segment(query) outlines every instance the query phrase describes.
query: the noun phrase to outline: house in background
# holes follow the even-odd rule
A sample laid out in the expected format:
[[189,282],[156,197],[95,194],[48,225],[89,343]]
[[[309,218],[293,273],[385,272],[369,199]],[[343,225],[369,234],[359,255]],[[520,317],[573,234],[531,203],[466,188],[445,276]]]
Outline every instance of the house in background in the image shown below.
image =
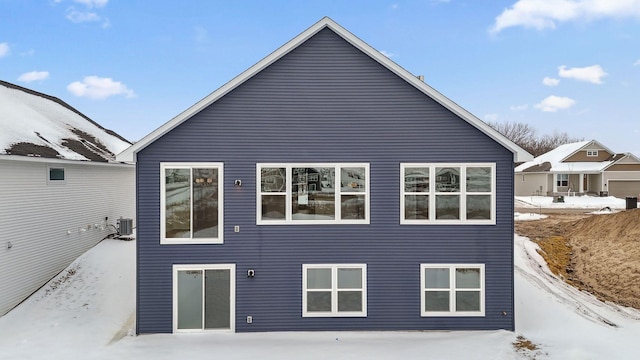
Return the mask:
[[632,154],[628,153],[618,154],[614,152],[595,140],[590,140],[561,145],[555,149],[548,152],[520,165],[515,168],[515,191],[517,196],[540,195],[544,196],[588,194],[599,195],[608,195],[622,198],[629,197],[636,197],[640,192],[640,159]]
[[81,254],[112,233],[118,217],[133,218],[135,214],[135,168],[131,165],[114,163],[115,155],[131,144],[116,134],[103,128],[59,99],[0,80],[0,188],[0,316],[5,314],[66,267]]
[[513,236],[514,224],[513,161],[529,161],[532,156],[329,18],[325,18],[116,157],[120,161],[136,162],[137,220],[137,333],[161,333],[215,330],[245,332],[252,331],[514,329],[514,291]]

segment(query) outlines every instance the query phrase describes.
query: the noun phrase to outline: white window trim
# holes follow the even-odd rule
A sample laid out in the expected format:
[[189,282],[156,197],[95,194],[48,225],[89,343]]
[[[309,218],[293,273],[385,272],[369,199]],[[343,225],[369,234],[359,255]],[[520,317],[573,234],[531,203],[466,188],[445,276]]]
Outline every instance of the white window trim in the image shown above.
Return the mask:
[[[214,332],[235,332],[236,292],[236,264],[173,264],[172,281],[173,321],[172,327],[174,333]],[[183,271],[187,270],[230,270],[230,329],[204,329],[204,325],[202,329],[178,329],[178,275],[177,277],[178,271]],[[204,305],[204,291],[203,293],[203,307]]]
[[[224,201],[224,178],[223,163],[219,162],[186,163],[178,162],[174,163],[169,162],[165,163],[160,163],[160,244],[222,244],[224,241],[223,237],[224,233]],[[218,238],[166,238],[166,201],[165,196],[166,192],[165,175],[165,168],[181,168],[185,169],[202,168],[216,168],[218,171]],[[192,195],[190,200],[193,201]],[[191,215],[193,218],[193,211]],[[193,223],[192,219],[191,224]]]
[[[47,165],[47,170],[46,174],[47,184],[52,185],[59,185],[66,184],[67,180],[67,172],[65,167],[61,166]],[[64,179],[62,180],[52,180],[51,177],[51,170],[53,169],[62,169],[64,173]]]
[[[556,186],[559,187],[565,187],[569,186],[569,174],[563,173],[558,173],[556,177]],[[563,180],[564,182],[565,180],[567,184],[566,185],[562,185]],[[563,179],[566,178],[566,180]]]
[[[423,225],[446,225],[450,224],[463,225],[496,225],[496,167],[495,163],[400,163],[400,224]],[[429,219],[405,219],[405,180],[404,178],[405,168],[429,168],[430,187],[428,192],[414,193],[429,196]],[[459,192],[453,193],[445,193],[437,192],[435,188],[435,167],[459,167],[461,172],[460,176],[461,182],[461,187]],[[466,171],[467,167],[487,167],[491,168],[491,192],[466,193]],[[436,219],[436,195],[460,195],[460,219]],[[467,219],[466,207],[467,195],[490,195],[490,219]]]
[[[370,170],[369,163],[256,163],[256,225],[308,225],[331,224],[370,224]],[[321,167],[327,167],[334,168],[336,176],[335,181],[335,219],[331,220],[296,220],[292,219],[292,186],[291,181],[293,168],[318,168]],[[261,192],[261,168],[286,168],[286,194],[281,195],[271,192]],[[365,168],[365,192],[342,192],[340,184],[341,176],[340,168],[359,167]],[[360,195],[365,197],[365,219],[341,219],[341,203],[340,199],[341,195]],[[262,220],[262,195],[285,196],[285,220]]]
[[[367,317],[367,264],[302,264],[302,317]],[[337,277],[338,269],[347,269],[351,268],[362,269],[362,312],[338,312],[337,296],[338,290],[337,286],[338,282]],[[332,283],[331,293],[332,309],[330,312],[307,312],[307,269],[327,269],[327,268],[331,269]]]
[[598,155],[598,150],[587,150],[587,157],[597,157]]
[[[421,293],[420,297],[421,317],[481,317],[485,316],[485,264],[420,264],[420,289]],[[480,311],[455,311],[455,292],[459,290],[455,290],[455,270],[458,268],[476,268],[480,269]],[[449,289],[432,289],[439,291],[449,291],[450,311],[425,311],[425,293],[427,289],[425,285],[425,268],[445,268],[449,269],[450,273],[449,279],[450,283]],[[458,291],[479,291],[475,289],[462,289]]]

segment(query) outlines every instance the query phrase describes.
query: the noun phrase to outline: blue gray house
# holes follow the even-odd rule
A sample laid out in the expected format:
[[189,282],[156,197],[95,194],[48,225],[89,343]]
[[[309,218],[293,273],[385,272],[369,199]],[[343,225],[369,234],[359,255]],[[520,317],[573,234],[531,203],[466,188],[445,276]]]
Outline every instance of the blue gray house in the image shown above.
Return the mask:
[[532,156],[327,17],[321,20],[280,48],[119,155],[117,160],[137,163],[137,333],[161,333],[203,331],[428,330],[514,329],[514,272],[513,261],[514,161],[529,161]]

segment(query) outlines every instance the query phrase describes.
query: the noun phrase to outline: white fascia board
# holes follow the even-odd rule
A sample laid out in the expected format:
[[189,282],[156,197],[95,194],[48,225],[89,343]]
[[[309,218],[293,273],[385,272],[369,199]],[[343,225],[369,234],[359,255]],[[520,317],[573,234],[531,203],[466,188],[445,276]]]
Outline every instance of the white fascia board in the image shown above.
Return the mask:
[[533,160],[533,156],[470,113],[431,87],[347,30],[328,17],[325,17],[251,67],[203,99],[117,155],[115,160],[125,162],[136,162],[136,153],[163,135],[208,106],[303,43],[318,32],[326,27],[332,30],[348,42],[427,95],[509,150],[514,154],[514,162],[523,162]]
[[134,164],[117,162],[103,162],[84,160],[75,160],[52,158],[32,156],[12,155],[0,155],[0,161],[8,161],[31,162],[40,163],[68,165],[91,166],[104,166],[127,167],[134,167]]

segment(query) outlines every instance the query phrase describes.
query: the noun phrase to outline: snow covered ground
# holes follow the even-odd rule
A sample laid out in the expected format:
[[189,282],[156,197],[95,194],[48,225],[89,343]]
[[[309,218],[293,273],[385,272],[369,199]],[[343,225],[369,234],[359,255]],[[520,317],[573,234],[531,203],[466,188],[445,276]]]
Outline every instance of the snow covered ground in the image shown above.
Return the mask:
[[[548,217],[542,214],[542,209],[582,209],[585,213],[596,214],[609,214],[626,209],[626,200],[614,197],[598,197],[597,196],[564,196],[564,202],[553,202],[553,197],[539,196],[515,196],[515,207],[521,209],[521,211],[515,211],[515,221],[521,221],[536,220]],[[530,211],[522,212],[523,209],[530,209]]]
[[583,195],[585,196],[564,196],[564,203],[553,202],[553,197],[545,196],[516,196],[516,207],[543,208],[566,209],[591,209],[598,210],[607,207],[616,210],[623,210],[626,206],[626,200],[624,199],[613,197],[600,197]]
[[[134,304],[135,241],[106,240],[85,254],[28,300],[0,319],[0,359],[141,359],[209,359],[213,357],[228,359],[394,359],[637,359],[640,352],[640,311],[600,302],[592,296],[567,285],[550,273],[543,260],[536,252],[537,245],[523,237],[515,236],[515,259],[516,331],[436,332],[319,332],[183,334],[132,335]],[[513,345],[519,335],[535,343],[539,349],[516,351]],[[594,209],[608,206],[602,202]]]

